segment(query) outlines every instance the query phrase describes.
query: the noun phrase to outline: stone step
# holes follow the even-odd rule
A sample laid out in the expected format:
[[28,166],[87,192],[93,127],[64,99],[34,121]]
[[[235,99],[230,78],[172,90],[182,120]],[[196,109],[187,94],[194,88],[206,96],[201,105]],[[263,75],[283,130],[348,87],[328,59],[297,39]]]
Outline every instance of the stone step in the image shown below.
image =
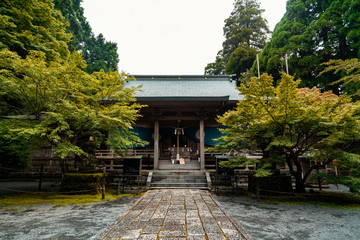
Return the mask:
[[205,172],[204,171],[196,170],[172,170],[168,171],[158,170],[154,170],[153,173],[153,175],[158,175],[156,176],[165,175],[199,175],[204,176]]
[[156,180],[154,179],[153,183],[207,183],[206,178],[204,177],[201,179],[166,179]]
[[208,190],[208,188],[206,187],[187,187],[177,186],[173,186],[171,187],[151,187],[151,189],[197,189]]
[[162,170],[200,170],[200,166],[198,165],[187,164],[181,165],[174,165],[171,164],[167,165],[159,165],[159,169]]
[[205,183],[159,183],[153,182],[155,183],[151,183],[151,188],[186,188],[198,188],[205,189],[207,188],[207,184]]
[[205,179],[205,176],[203,175],[154,175],[153,173],[153,180],[171,179]]
[[152,180],[149,188],[190,188],[207,189],[207,180],[205,174],[205,172],[201,171],[181,170],[163,171],[159,170],[153,172],[152,176]]

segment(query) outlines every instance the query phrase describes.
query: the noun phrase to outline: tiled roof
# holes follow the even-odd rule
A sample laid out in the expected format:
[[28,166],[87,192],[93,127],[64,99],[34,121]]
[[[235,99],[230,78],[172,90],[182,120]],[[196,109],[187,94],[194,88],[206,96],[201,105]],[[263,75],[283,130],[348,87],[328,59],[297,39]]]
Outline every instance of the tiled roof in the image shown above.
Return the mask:
[[198,75],[179,75],[181,76],[173,75],[134,75],[137,81],[130,81],[125,84],[125,87],[132,87],[142,85],[141,91],[136,92],[136,98],[140,100],[177,100],[175,99],[184,100],[214,100],[219,99],[232,101],[236,101],[242,99],[242,97],[236,89],[236,81],[232,79],[229,75],[214,76]]

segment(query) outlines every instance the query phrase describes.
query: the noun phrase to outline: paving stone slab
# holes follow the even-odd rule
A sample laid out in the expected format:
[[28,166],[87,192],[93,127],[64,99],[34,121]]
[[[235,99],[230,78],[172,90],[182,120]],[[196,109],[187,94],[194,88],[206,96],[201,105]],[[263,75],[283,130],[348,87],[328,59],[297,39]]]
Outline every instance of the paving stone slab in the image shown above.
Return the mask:
[[202,240],[207,239],[205,236],[205,235],[201,236],[190,236],[186,239],[189,240]]
[[186,226],[184,225],[180,225],[174,226],[168,225],[170,226],[164,226],[163,225],[162,230],[167,231],[186,231]]
[[161,226],[146,226],[144,230],[143,229],[142,234],[158,234],[160,230]]
[[187,230],[189,236],[198,235],[205,235],[204,228],[201,226],[189,226],[188,225]]
[[159,236],[162,237],[186,237],[187,235],[186,231],[160,231]]
[[157,240],[158,238],[157,239],[157,234],[143,234],[137,239],[142,240]]
[[141,197],[123,217],[120,221],[115,224],[102,235],[100,239],[117,239],[164,240],[175,239],[184,240],[201,240],[205,239],[210,240],[226,239],[231,240],[238,240],[242,239],[251,240],[253,239],[246,233],[222,208],[219,204],[212,196],[210,192],[203,190],[179,189],[164,189],[160,190],[150,190]]

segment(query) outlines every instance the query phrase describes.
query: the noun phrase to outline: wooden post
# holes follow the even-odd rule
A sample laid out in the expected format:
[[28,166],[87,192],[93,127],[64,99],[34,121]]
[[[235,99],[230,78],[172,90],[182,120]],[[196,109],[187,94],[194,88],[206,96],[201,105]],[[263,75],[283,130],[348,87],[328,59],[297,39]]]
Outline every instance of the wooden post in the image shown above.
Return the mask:
[[[110,170],[114,170],[114,158],[113,158],[110,160]],[[114,156],[113,156],[114,157]]]
[[[319,176],[317,177],[319,189],[321,192],[322,190],[321,180]],[[318,175],[319,173],[319,167],[318,165],[316,169],[317,173]]]
[[102,192],[102,199],[105,199],[105,192],[106,176],[106,167],[104,164],[103,171],[102,186],[101,188]]
[[[338,170],[336,165],[335,168],[334,167],[335,170],[335,174],[337,178],[338,176]],[[337,183],[337,189],[340,189],[339,183]]]
[[200,151],[200,168],[201,170],[205,170],[205,146],[204,139],[205,135],[204,130],[204,120],[200,120]]
[[258,78],[260,78],[260,72],[259,61],[259,57],[257,53],[256,57],[257,55],[257,64],[258,74]]
[[122,179],[123,183],[123,186],[122,193],[126,192],[125,191],[125,176],[124,174]]
[[285,58],[286,70],[286,74],[289,75],[288,62],[287,52],[286,54],[285,52]]
[[119,175],[117,190],[117,195],[120,195],[120,191],[121,181],[121,179]]
[[40,172],[39,182],[38,189],[40,192],[41,188],[42,182],[43,169],[44,167],[42,162]]
[[156,119],[155,121],[154,128],[154,169],[158,169],[159,167],[159,120]]
[[255,177],[256,187],[256,198],[257,202],[260,202],[260,186],[258,177],[253,176]]
[[177,131],[176,129],[177,137],[177,151],[176,160],[179,161],[180,157],[180,147],[179,149],[180,145],[179,147],[180,143],[180,135],[179,130],[180,132],[179,124],[179,120],[177,123]]

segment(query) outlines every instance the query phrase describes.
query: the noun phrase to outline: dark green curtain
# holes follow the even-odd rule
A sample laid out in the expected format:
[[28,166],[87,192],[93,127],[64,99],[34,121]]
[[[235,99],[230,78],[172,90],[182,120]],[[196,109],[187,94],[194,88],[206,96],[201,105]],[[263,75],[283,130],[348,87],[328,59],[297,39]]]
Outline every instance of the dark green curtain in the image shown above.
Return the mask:
[[[154,144],[153,133],[154,135],[154,128],[134,127],[134,128],[130,130],[137,135],[137,136],[143,140],[148,142],[149,143],[145,146],[132,146],[135,147],[152,147]],[[206,127],[204,128],[205,136],[205,145],[210,146],[214,146],[218,144],[218,142],[214,140],[223,136],[225,135],[219,131],[225,127]],[[185,129],[184,130],[184,134],[188,137],[192,139],[197,142],[200,142],[199,135],[199,127],[190,127]],[[161,128],[160,131],[160,141],[164,140],[168,138],[173,135],[174,135],[174,129],[172,128]]]
[[[210,146],[214,146],[218,144],[218,142],[213,139],[215,139],[219,138],[225,135],[226,134],[221,133],[220,130],[220,129],[224,129],[224,127],[205,127],[204,129],[205,135],[204,139],[205,145]],[[185,135],[197,142],[200,142],[199,135],[199,127],[189,127],[184,130]]]
[[[154,144],[153,133],[154,135],[154,128],[135,127],[132,128],[134,129],[130,130],[137,135],[137,136],[143,140],[148,142],[148,144],[144,146],[143,147],[152,147]],[[168,138],[173,134],[174,134],[174,129],[170,128],[161,128],[159,132],[160,136],[160,141],[164,140]],[[136,147],[141,147],[143,146],[133,146]]]

